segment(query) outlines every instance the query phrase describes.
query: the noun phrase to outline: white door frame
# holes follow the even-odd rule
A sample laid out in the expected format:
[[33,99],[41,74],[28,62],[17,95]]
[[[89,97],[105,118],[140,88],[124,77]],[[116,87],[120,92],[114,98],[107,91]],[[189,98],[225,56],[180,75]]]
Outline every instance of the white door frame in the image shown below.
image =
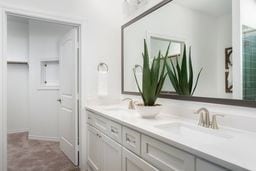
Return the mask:
[[[79,102],[80,100],[79,107],[79,117],[78,115],[79,121],[79,137],[81,137],[82,127],[81,119],[82,107],[83,102],[82,101],[82,94],[81,90],[82,84],[82,71],[81,67],[84,59],[84,49],[82,45],[84,41],[82,38],[85,33],[84,27],[85,21],[76,18],[72,18],[64,16],[57,16],[51,15],[44,13],[39,13],[35,11],[30,11],[21,9],[5,8],[0,7],[0,25],[2,22],[2,29],[0,29],[0,39],[3,39],[0,42],[0,51],[2,51],[2,58],[0,55],[0,120],[2,127],[0,127],[0,139],[4,142],[0,146],[0,171],[7,171],[7,15],[13,15],[35,19],[39,20],[46,21],[74,26],[78,28],[79,38],[79,75],[78,73],[79,81]],[[82,160],[81,145],[80,144],[79,149],[80,153],[79,152],[80,161]],[[81,142],[81,138],[79,138],[79,145]],[[2,100],[1,98],[2,94]]]

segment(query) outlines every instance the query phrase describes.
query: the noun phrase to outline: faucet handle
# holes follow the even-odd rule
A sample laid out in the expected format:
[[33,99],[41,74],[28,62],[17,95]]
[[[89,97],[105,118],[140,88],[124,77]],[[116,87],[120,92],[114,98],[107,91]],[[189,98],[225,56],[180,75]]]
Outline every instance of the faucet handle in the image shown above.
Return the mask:
[[121,101],[124,101],[129,100],[128,110],[129,109],[134,110],[135,108],[135,104],[133,103],[135,103],[133,99],[129,98],[126,98]]
[[198,125],[200,126],[204,126],[204,116],[202,112],[195,111],[194,114],[199,115],[199,120]]
[[220,114],[214,114],[213,116],[212,114],[211,128],[214,129],[219,129],[217,121],[217,117],[223,117],[226,115]]

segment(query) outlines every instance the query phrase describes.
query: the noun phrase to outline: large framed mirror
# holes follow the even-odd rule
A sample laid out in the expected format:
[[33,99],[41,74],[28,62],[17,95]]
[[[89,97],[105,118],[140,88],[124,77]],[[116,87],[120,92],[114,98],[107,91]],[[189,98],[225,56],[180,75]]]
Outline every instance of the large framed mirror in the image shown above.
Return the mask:
[[170,42],[170,48],[168,56],[169,60],[180,61],[183,56],[184,47],[191,47],[191,55],[194,77],[194,82],[196,82],[196,75],[202,69],[195,91],[192,95],[188,95],[178,94],[170,80],[166,79],[161,93],[161,97],[165,98],[185,100],[252,107],[256,107],[256,19],[252,16],[256,16],[256,0],[251,0],[164,0],[152,8],[122,26],[122,93],[136,95],[138,92],[132,68],[137,67],[136,72],[140,84],[142,80],[141,66],[143,65],[142,51],[143,53],[143,40],[147,42],[151,60],[157,55],[159,51],[165,52]]

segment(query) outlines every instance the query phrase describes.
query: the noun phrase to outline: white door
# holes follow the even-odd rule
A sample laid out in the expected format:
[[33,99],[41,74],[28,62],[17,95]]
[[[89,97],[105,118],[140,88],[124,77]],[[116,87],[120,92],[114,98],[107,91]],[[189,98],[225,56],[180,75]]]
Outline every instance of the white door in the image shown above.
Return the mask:
[[122,171],[161,171],[148,163],[131,152],[124,148],[123,147],[122,162]]
[[102,167],[102,171],[121,171],[122,157],[122,149],[121,145],[114,141],[108,137],[102,134],[100,137],[101,138],[103,142],[102,143],[103,152]]
[[60,42],[60,100],[61,102],[59,115],[60,125],[60,148],[72,162],[76,165],[78,165],[78,114],[79,110],[78,95],[78,64],[77,66],[78,60],[78,54],[77,29],[75,28],[70,31],[70,32],[66,34]]
[[101,159],[101,154],[103,153],[102,148],[102,142],[100,138],[100,132],[94,128],[90,126],[88,126],[88,144],[87,148],[88,168],[89,171],[100,171]]

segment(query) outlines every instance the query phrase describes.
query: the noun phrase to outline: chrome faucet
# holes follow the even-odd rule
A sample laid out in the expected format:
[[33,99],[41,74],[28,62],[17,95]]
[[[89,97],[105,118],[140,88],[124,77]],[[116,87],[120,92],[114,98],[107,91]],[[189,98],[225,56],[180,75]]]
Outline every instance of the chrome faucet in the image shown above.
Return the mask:
[[201,126],[208,128],[209,128],[211,124],[210,121],[210,115],[208,109],[204,108],[202,108],[198,109],[195,113],[195,114],[199,114],[200,116],[198,125]]
[[129,98],[126,98],[121,101],[124,101],[129,100],[128,107],[128,109],[133,110],[135,110],[135,104],[133,99]]
[[198,109],[195,113],[195,114],[199,114],[200,116],[198,125],[201,126],[208,128],[217,129],[219,129],[217,121],[217,116],[221,117],[225,117],[223,116],[225,115],[217,114],[212,115],[212,119],[210,121],[210,113],[208,109],[204,108],[202,108]]

